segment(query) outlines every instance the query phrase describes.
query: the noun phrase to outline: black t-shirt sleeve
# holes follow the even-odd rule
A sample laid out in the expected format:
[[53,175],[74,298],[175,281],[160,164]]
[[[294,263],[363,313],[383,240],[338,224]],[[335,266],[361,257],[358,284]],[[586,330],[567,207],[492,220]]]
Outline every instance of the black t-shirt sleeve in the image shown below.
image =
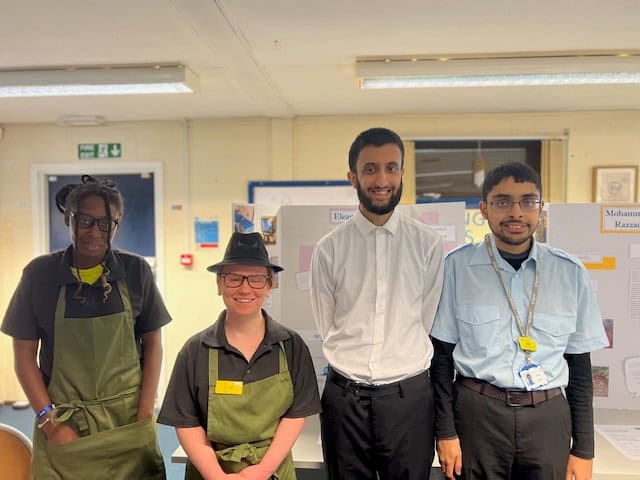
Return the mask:
[[566,389],[566,393],[571,413],[572,427],[572,446],[571,453],[578,457],[588,459],[594,458],[594,432],[593,409],[593,383],[592,379],[590,353],[566,354],[564,356],[568,364],[569,372],[569,381]]
[[144,259],[139,258],[139,275],[142,291],[142,306],[141,311],[135,322],[135,332],[138,337],[162,327],[171,321],[171,317],[166,307],[156,284],[150,267]]
[[296,332],[291,332],[291,355],[287,355],[289,359],[289,366],[294,392],[294,402],[284,416],[286,418],[298,418],[305,417],[319,413],[321,409],[317,381],[315,372],[309,349],[300,336]]
[[454,371],[453,352],[455,344],[444,342],[433,337],[430,337],[434,347],[434,355],[430,369],[430,377],[432,382],[434,393],[435,419],[435,434],[437,439],[449,439],[458,437],[455,427],[453,408],[453,387]]
[[33,281],[33,276],[28,265],[24,270],[18,285],[10,301],[7,309],[0,329],[6,334],[17,339],[26,340],[38,340],[41,336],[38,327],[37,317],[33,307],[35,300],[32,295]]
[[177,428],[201,426],[206,429],[201,420],[202,414],[198,400],[198,391],[196,375],[196,368],[199,340],[192,338],[183,346],[176,359],[162,406],[158,416],[159,423],[173,426]]

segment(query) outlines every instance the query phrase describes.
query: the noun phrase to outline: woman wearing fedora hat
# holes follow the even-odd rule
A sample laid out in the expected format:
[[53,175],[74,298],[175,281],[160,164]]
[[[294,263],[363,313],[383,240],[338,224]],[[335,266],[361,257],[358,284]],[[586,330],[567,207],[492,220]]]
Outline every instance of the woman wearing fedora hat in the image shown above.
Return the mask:
[[306,417],[320,412],[320,402],[315,374],[308,348],[298,334],[273,320],[262,308],[265,298],[269,296],[274,273],[284,270],[279,266],[271,263],[261,235],[233,233],[222,262],[209,266],[208,270],[217,274],[217,287],[226,307],[214,324],[190,338],[178,355],[158,421],[175,427],[181,444],[188,456],[185,479],[267,479],[292,480],[296,478],[290,451],[304,425]]

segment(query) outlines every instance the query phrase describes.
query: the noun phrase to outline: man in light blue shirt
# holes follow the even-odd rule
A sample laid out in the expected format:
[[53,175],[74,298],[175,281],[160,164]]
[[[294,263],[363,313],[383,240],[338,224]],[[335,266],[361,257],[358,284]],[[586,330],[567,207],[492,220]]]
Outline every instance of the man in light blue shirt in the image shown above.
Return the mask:
[[[499,166],[487,174],[480,209],[492,232],[483,242],[462,247],[450,253],[445,262],[445,280],[440,304],[431,334],[435,352],[431,371],[436,407],[436,432],[438,451],[443,471],[448,478],[454,478],[454,472],[466,479],[558,479],[573,478],[579,480],[591,478],[593,451],[592,383],[589,352],[608,345],[600,313],[587,272],[580,262],[562,251],[533,241],[543,207],[540,176],[524,163],[510,163]],[[452,384],[454,367],[458,375]]]

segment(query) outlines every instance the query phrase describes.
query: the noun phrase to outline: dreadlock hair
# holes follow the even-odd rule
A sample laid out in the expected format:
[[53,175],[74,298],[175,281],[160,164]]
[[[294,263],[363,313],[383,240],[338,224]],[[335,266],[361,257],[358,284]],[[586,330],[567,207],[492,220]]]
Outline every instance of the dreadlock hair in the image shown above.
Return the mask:
[[[124,207],[123,199],[114,182],[106,178],[100,180],[90,175],[82,175],[82,184],[68,184],[61,188],[56,194],[55,198],[56,206],[60,212],[66,214],[70,212],[77,213],[83,200],[88,197],[95,196],[102,198],[104,202],[108,226],[107,237],[107,250],[101,262],[103,270],[100,280],[103,290],[103,302],[106,302],[112,290],[112,285],[105,280],[111,272],[105,264],[111,249],[112,224],[111,205],[122,215]],[[83,303],[87,300],[81,295],[85,283],[82,282],[78,265],[76,249],[74,245],[73,252],[75,266],[79,283],[73,296]],[[78,224],[75,222],[75,236],[78,237]]]

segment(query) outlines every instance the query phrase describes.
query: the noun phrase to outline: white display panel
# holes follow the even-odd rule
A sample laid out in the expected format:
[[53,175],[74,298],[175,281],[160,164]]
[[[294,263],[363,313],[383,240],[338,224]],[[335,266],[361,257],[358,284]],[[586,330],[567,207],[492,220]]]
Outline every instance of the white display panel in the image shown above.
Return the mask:
[[[640,229],[632,227],[640,216],[640,204],[611,205],[591,204],[554,204],[549,206],[548,225],[548,244],[564,250],[581,260],[588,270],[597,296],[606,330],[612,346],[592,353],[591,357],[594,374],[594,406],[601,408],[630,409],[640,410]],[[623,219],[617,223],[612,218],[617,215]]]

